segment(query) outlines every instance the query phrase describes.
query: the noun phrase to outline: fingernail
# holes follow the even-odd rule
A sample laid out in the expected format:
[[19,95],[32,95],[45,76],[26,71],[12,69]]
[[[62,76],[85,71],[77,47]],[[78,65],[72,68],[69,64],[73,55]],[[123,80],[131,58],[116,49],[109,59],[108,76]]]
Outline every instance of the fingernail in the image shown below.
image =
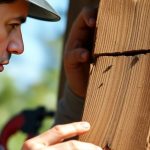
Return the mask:
[[88,52],[85,51],[81,53],[81,57],[82,59],[86,59],[88,55]]
[[87,130],[90,129],[90,124],[87,122],[83,122],[80,124],[82,127],[82,128]]
[[89,25],[94,26],[96,24],[96,20],[94,18],[90,18],[89,21]]

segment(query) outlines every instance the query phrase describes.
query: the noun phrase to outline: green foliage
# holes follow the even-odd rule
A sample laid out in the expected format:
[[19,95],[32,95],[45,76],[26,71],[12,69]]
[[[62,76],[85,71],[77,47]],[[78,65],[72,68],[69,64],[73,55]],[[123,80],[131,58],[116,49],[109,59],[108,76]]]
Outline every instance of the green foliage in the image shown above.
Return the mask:
[[[1,77],[0,94],[0,104],[1,116],[6,116],[1,118],[0,127],[1,129],[10,118],[25,109],[30,109],[35,108],[39,106],[44,106],[49,110],[55,110],[56,108],[57,91],[58,87],[58,81],[59,73],[58,69],[53,69],[49,71],[46,70],[43,74],[42,80],[38,83],[31,86],[26,90],[24,91],[20,91],[15,85],[14,81],[9,77],[5,75],[5,77]],[[10,137],[9,146],[9,150],[20,150],[20,148],[26,136],[21,132],[16,133],[11,139]],[[53,118],[46,118],[46,120],[44,120],[43,125],[39,132],[42,132],[48,129],[49,129],[52,124],[53,120]]]
[[10,138],[8,145],[8,149],[11,150],[21,150],[22,144],[24,140],[25,142],[26,136],[26,135],[21,132],[19,132],[15,134]]
[[19,96],[16,92],[17,89],[16,89],[15,85],[10,77],[6,76],[3,76],[1,80],[0,89],[0,99],[1,105],[2,105],[7,102],[13,101],[14,96],[15,97],[18,97]]

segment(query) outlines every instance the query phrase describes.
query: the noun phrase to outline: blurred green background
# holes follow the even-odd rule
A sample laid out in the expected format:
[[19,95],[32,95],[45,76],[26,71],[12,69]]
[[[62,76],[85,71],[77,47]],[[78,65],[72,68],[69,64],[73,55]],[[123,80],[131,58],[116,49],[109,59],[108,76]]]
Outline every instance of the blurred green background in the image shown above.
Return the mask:
[[[40,106],[44,106],[48,110],[56,110],[57,95],[60,70],[61,56],[62,52],[63,40],[66,24],[66,18],[68,6],[69,1],[67,0],[59,1],[61,0],[48,0],[53,7],[55,8],[62,18],[61,21],[55,23],[39,21],[29,18],[22,28],[23,36],[25,47],[25,51],[23,55],[19,56],[12,56],[10,63],[0,75],[0,114],[1,118],[0,125],[0,131],[9,120],[9,119],[23,110],[28,109],[34,109]],[[20,150],[22,144],[26,137],[26,135],[21,132],[19,132],[9,139],[9,150]],[[43,122],[40,132],[47,130],[53,123],[53,118],[46,118]]]

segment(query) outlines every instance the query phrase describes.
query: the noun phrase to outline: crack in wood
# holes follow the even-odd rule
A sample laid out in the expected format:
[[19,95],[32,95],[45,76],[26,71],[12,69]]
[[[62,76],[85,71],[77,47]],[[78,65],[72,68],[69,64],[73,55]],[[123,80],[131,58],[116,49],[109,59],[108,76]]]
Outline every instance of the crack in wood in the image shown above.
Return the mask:
[[94,54],[91,60],[92,61],[90,62],[95,64],[97,60],[97,58],[102,57],[113,56],[111,57],[125,56],[133,56],[142,55],[149,54],[150,53],[150,49],[145,50],[147,49],[140,49],[142,50],[137,50],[127,51],[121,52],[107,53]]
[[103,72],[103,74],[109,71],[112,67],[112,65],[109,65]]
[[131,67],[131,68],[135,66],[138,62],[139,61],[139,57],[138,56],[134,56],[132,61],[130,65]]
[[98,88],[101,88],[103,85],[103,83],[101,83]]

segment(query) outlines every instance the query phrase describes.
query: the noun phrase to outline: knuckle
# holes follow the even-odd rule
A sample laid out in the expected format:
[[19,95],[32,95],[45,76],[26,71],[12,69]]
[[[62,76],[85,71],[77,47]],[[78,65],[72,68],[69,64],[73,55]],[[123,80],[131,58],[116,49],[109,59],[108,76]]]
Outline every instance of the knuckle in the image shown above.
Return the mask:
[[64,134],[63,130],[62,129],[62,125],[55,125],[57,126],[53,127],[53,131],[57,133],[58,133],[58,134],[63,136]]
[[86,6],[82,9],[81,14],[83,14],[84,17],[86,17],[92,13],[93,11],[94,10],[90,7]]
[[82,10],[82,13],[87,13],[88,12],[90,8],[86,6],[84,6]]
[[83,8],[81,12],[81,15],[85,18],[90,17],[88,16],[96,17],[97,16],[98,8],[90,7],[87,6]]
[[78,17],[83,19],[85,23],[87,23],[89,16],[90,18],[91,13],[91,9],[88,7],[84,7],[81,12],[80,15],[80,17]]

